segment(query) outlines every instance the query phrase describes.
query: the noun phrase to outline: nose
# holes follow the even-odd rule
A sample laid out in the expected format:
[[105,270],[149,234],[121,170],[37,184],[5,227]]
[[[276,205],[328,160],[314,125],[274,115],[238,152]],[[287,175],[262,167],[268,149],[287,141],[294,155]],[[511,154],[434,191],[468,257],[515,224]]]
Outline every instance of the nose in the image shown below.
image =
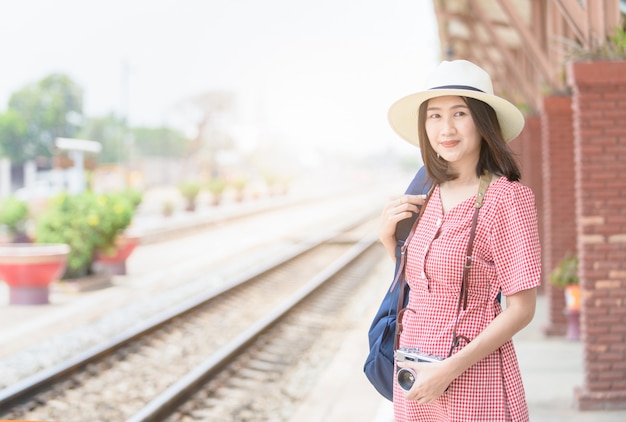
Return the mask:
[[455,128],[454,120],[452,116],[443,119],[442,133],[445,134],[452,134],[456,133],[456,126]]

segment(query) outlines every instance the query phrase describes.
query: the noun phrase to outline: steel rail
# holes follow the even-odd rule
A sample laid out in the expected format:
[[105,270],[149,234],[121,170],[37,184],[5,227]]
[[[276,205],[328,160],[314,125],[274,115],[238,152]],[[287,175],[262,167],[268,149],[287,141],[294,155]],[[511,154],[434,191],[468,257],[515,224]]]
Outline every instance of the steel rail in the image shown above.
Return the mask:
[[210,378],[219,372],[262,334],[286,316],[291,310],[328,281],[340,271],[349,265],[377,242],[377,238],[369,236],[359,242],[330,265],[310,280],[279,307],[265,317],[259,320],[240,335],[192,370],[149,403],[125,422],[155,422],[164,420],[191,395]]
[[191,312],[210,301],[265,274],[278,266],[283,265],[313,249],[336,238],[341,233],[346,232],[358,226],[372,217],[372,212],[364,212],[346,224],[338,225],[315,237],[302,242],[289,251],[268,262],[264,265],[256,267],[236,277],[220,286],[209,289],[180,304],[169,309],[106,341],[53,366],[42,370],[12,385],[0,390],[0,410],[6,410],[34,396],[43,390],[51,387],[70,375],[79,371],[89,364],[99,360],[130,343],[158,329],[174,319]]

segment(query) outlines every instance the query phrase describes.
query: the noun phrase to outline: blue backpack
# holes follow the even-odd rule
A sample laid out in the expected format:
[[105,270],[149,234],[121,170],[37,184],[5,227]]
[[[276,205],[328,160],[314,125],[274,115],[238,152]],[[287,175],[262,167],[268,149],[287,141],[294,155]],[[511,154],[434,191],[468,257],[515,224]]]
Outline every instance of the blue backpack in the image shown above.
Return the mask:
[[[400,291],[404,289],[404,307],[408,299],[409,285],[400,279],[396,285],[392,284],[386,294],[373,320],[368,332],[369,344],[370,349],[364,365],[364,372],[370,382],[382,396],[391,401],[393,396],[394,366],[394,345],[396,329],[396,320]],[[412,217],[398,222],[395,233],[397,241],[395,252],[396,258],[395,279],[400,269],[401,258],[400,260],[401,249],[417,218],[416,213]],[[421,167],[407,189],[405,193],[410,194],[427,194],[431,188],[432,182],[427,175],[425,167]]]

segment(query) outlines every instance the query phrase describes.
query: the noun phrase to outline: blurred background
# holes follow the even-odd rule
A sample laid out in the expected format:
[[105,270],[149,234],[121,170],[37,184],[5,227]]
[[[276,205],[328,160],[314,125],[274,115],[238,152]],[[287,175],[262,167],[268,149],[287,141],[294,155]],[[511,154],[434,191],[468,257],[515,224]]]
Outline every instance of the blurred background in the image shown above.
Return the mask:
[[81,153],[88,186],[97,191],[131,188],[143,190],[165,188],[191,182],[203,185],[218,180],[266,189],[268,183],[300,177],[322,167],[326,169],[378,165],[419,160],[417,150],[397,138],[387,124],[386,110],[394,100],[418,89],[418,83],[439,61],[439,41],[432,3],[401,0],[383,3],[370,0],[325,0],[312,2],[272,0],[266,2],[213,0],[143,0],[102,2],[27,0],[6,4],[0,21],[2,68],[0,75],[0,197],[15,195],[24,200],[48,196],[72,187],[77,158],[73,151],[59,146],[58,138],[90,140],[101,146]]

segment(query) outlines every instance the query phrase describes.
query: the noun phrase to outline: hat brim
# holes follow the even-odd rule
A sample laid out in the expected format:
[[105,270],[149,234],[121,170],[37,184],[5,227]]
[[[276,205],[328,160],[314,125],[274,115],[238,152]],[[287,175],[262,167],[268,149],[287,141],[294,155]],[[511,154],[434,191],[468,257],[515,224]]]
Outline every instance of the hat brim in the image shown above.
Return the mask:
[[388,112],[388,121],[396,133],[405,140],[419,147],[418,124],[418,114],[420,106],[423,102],[433,98],[444,96],[460,96],[473,98],[487,103],[495,110],[505,141],[509,142],[518,136],[521,132],[525,123],[523,114],[515,105],[500,97],[481,92],[461,89],[433,89],[406,96],[392,104]]

